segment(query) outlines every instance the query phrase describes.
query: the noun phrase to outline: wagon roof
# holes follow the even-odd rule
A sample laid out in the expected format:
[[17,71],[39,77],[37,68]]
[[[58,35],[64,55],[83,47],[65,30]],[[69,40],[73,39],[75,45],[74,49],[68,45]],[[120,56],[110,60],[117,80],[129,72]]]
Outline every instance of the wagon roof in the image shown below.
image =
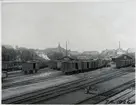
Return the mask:
[[21,63],[21,61],[1,61],[4,63]]
[[25,62],[21,62],[24,63],[38,63],[38,61],[27,61]]
[[70,60],[78,60],[68,56],[65,56],[59,59],[56,60],[67,60],[65,59]]
[[113,58],[117,59],[122,58],[124,56],[126,56],[130,59],[132,59],[132,57],[126,54],[121,54],[123,55],[119,55]]

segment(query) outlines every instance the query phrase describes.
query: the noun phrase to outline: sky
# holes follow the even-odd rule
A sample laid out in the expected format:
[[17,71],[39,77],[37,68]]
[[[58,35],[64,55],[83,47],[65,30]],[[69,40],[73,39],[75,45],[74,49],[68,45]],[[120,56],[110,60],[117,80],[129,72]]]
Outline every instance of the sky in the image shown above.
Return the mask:
[[59,42],[63,48],[68,40],[68,49],[79,51],[100,51],[106,49],[117,49],[119,45],[119,40],[123,49],[131,48],[135,48],[136,44],[136,1],[126,0],[123,2],[42,2],[29,2],[31,3],[25,2],[15,2],[7,3],[9,2],[2,3],[2,13],[1,11],[2,17],[2,44],[17,45],[21,47],[33,48],[37,49],[41,49],[57,47]]

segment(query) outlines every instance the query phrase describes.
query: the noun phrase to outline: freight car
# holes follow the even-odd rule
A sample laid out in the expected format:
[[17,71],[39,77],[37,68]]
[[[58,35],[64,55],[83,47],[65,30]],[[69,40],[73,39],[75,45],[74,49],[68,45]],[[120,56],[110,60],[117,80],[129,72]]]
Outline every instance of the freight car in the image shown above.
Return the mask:
[[48,62],[48,64],[49,68],[59,70],[61,69],[61,61],[59,60],[52,60]]
[[116,64],[116,68],[120,68],[125,67],[134,66],[135,64],[135,60],[129,56],[125,54],[121,55],[115,58],[113,58],[113,60]]
[[77,72],[83,72],[91,70],[100,68],[105,67],[106,67],[107,63],[106,60],[98,59],[96,60],[88,60],[84,61],[86,60],[83,61],[79,60],[67,61],[63,61],[61,65],[61,71],[65,73],[65,74]]
[[12,71],[13,69],[14,63],[11,61],[2,61],[2,70],[5,71]]
[[135,67],[135,59],[133,59],[132,62],[132,67]]
[[37,63],[38,61],[39,69],[42,69],[48,67],[48,61],[44,60],[38,60]]
[[119,68],[125,67],[132,66],[132,60],[118,60],[120,61],[116,61],[116,67]]
[[36,62],[26,62],[22,64],[22,70],[24,73],[24,74],[37,73],[37,72],[39,68],[38,63]]
[[17,70],[21,70],[22,68],[21,64],[23,64],[21,62],[11,61],[2,61],[2,70],[7,71],[7,72]]

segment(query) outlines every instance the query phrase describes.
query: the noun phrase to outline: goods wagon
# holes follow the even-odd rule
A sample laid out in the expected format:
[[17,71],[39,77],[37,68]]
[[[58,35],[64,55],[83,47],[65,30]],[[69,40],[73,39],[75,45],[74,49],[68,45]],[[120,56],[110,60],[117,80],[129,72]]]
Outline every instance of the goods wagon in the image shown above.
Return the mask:
[[68,73],[73,72],[74,73],[75,72],[82,71],[82,68],[86,69],[84,68],[86,68],[85,63],[86,62],[72,61],[64,61],[62,62],[61,71],[67,74]]
[[60,70],[61,66],[61,61],[57,60],[53,61],[53,60],[49,62],[48,65],[48,66],[52,69]]
[[132,67],[135,67],[135,59],[133,59],[132,62]]
[[14,66],[14,63],[9,61],[10,62],[6,61],[2,61],[2,70],[7,71],[12,71]]
[[101,68],[106,66],[106,61],[104,60],[97,59],[99,60],[94,60],[82,61],[78,60],[80,61],[63,61],[61,65],[61,71],[65,73],[65,74],[69,73],[80,72],[88,71],[89,70]]
[[22,69],[21,63],[22,64],[21,62],[11,61],[2,61],[2,70],[7,71],[20,70]]
[[135,60],[129,56],[124,54],[118,57],[113,59],[113,60],[116,64],[116,68],[128,67],[129,66],[134,66]]
[[120,68],[124,67],[133,66],[133,61],[131,60],[118,60],[120,61],[116,61],[116,68]]
[[24,74],[37,73],[37,72],[39,68],[39,66],[37,62],[25,62],[27,63],[23,63],[22,66],[22,70],[24,73]]
[[46,61],[38,61],[39,69],[40,69],[48,67],[48,62]]

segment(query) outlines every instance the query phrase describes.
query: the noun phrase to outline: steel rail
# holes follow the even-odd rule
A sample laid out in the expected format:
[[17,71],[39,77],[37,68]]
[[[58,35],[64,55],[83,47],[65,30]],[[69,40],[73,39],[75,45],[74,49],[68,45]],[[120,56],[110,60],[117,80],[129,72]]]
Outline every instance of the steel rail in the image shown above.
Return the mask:
[[[75,91],[79,90],[89,85],[95,85],[102,82],[112,79],[116,77],[120,77],[119,76],[127,74],[128,73],[120,73],[122,74],[118,74],[115,76],[116,75],[113,76],[109,75],[111,76],[101,79],[103,78],[101,78],[97,80],[90,81],[74,86],[70,86],[69,88],[65,89],[65,88],[61,90],[57,90],[56,94],[52,93],[51,95],[50,93],[50,97],[47,97],[45,94],[37,98],[40,98],[37,100],[32,100],[31,103],[38,103],[42,104],[43,101],[48,100],[52,98],[54,98],[61,95],[69,93]],[[27,103],[26,101],[25,103]]]
[[[82,85],[84,87],[86,83],[86,87],[88,84],[88,82],[83,84],[78,85],[77,85],[79,83],[84,82],[85,82],[86,78],[82,78],[82,79],[76,81],[72,81],[72,82],[61,85],[48,89],[47,89],[43,91],[40,90],[40,91],[29,93],[31,94],[26,94],[20,97],[14,97],[9,99],[3,100],[2,99],[2,103],[29,103],[27,102],[32,103],[34,103],[37,101],[38,101],[40,100],[36,100],[35,102],[32,102],[33,100],[33,99],[38,98],[40,98],[41,101],[41,97],[43,97],[43,94],[47,100],[48,99],[57,95],[57,96],[60,95],[60,91],[62,91],[63,94],[67,92],[64,90],[69,90],[68,92],[72,91],[72,88],[77,87],[74,89],[73,90],[81,88],[81,86],[79,85]],[[101,79],[102,82],[101,78],[105,76],[103,76],[101,77],[96,78],[96,79],[100,78],[100,80],[97,80],[99,83]],[[116,71],[115,74],[116,72],[119,76],[119,72],[120,72],[122,71]],[[114,76],[114,77],[118,76],[112,73],[114,72],[111,73],[109,74],[115,75]],[[57,88],[60,89],[62,88],[62,90],[57,90]],[[55,92],[58,93],[59,91],[59,94],[54,94]],[[78,86],[76,86],[72,85],[74,86],[71,85],[74,84],[75,84]],[[53,95],[51,96],[49,98],[49,95]],[[69,89],[65,89],[67,88],[69,87]],[[108,73],[106,76],[109,75]],[[107,77],[103,80],[104,81]],[[110,76],[111,79],[111,75]],[[71,87],[71,91],[70,89]],[[109,81],[109,78],[108,79]]]
[[58,75],[53,75],[45,77],[35,78],[28,80],[17,82],[13,83],[11,82],[6,84],[2,84],[2,89],[7,89],[7,88],[19,86],[26,85],[34,83],[42,82],[50,78],[53,78],[51,79],[58,77],[58,76],[62,76],[62,74],[56,74]]
[[[93,102],[90,104],[98,104],[98,103],[107,99],[110,97],[114,96],[114,95],[118,94],[118,93],[123,91],[130,87],[131,87],[135,85],[135,79],[134,79],[130,81],[125,83],[110,90],[103,93],[101,93],[93,97],[90,97],[80,101],[75,104],[88,104],[90,103],[91,100]],[[100,98],[103,96],[104,96],[104,98]],[[89,103],[87,103],[88,101]]]

